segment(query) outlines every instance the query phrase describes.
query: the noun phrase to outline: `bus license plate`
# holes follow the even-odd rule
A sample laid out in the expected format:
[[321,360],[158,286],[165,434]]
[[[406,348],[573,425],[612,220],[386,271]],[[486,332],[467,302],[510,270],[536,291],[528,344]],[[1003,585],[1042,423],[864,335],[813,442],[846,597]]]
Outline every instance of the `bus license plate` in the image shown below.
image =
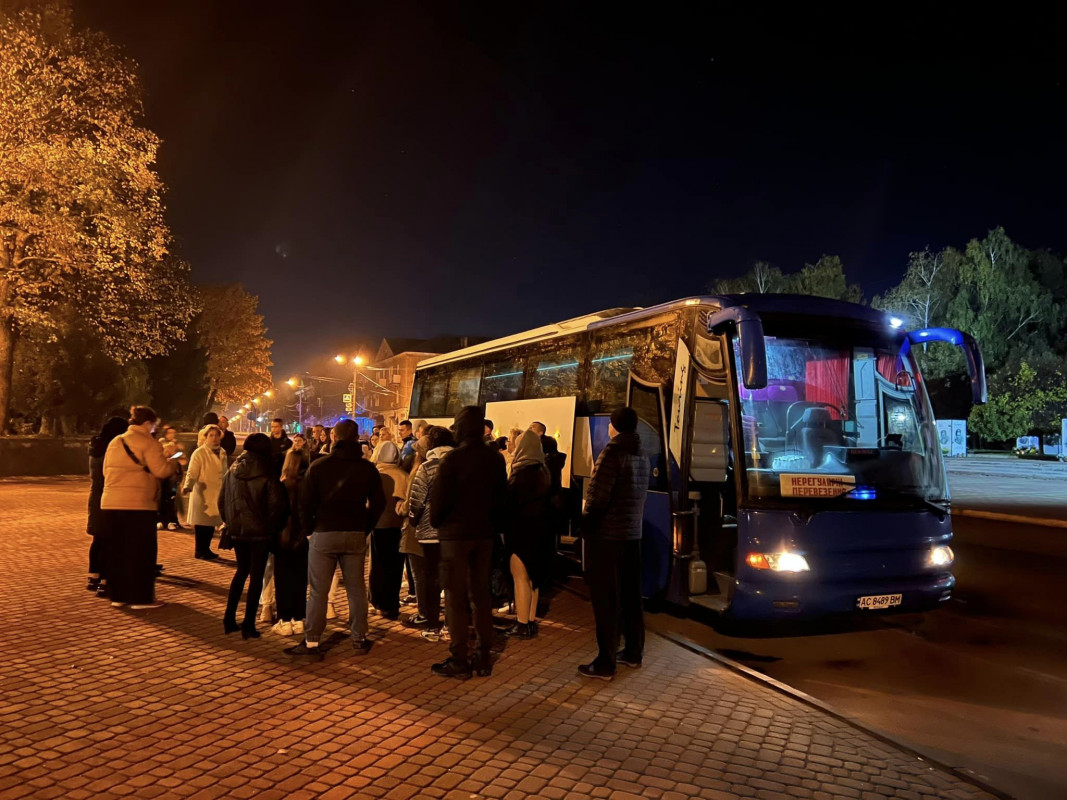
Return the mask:
[[902,601],[902,594],[888,594],[884,595],[862,596],[858,598],[857,602],[858,608],[865,610],[874,610],[885,609],[901,605]]

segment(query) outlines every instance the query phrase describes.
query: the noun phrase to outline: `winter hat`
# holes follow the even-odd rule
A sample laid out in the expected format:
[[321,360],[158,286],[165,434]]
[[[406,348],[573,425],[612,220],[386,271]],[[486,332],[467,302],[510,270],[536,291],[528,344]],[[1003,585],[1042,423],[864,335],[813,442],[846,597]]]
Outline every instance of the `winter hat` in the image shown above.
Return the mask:
[[638,418],[636,413],[631,407],[624,407],[615,410],[611,415],[610,420],[612,425],[618,433],[631,433],[635,432],[637,428]]
[[253,433],[246,438],[244,442],[244,452],[249,452],[261,456],[269,458],[271,454],[271,446],[269,437],[265,434],[261,433]]

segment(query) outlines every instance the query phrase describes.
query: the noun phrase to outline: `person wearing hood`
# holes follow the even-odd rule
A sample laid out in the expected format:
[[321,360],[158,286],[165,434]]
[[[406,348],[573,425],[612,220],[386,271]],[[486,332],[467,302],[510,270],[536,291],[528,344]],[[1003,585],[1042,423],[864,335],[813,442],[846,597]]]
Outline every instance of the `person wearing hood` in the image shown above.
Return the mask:
[[436,481],[442,458],[453,450],[454,440],[451,431],[441,426],[432,426],[428,434],[426,460],[418,466],[413,477],[407,501],[407,511],[410,521],[415,527],[416,537],[422,550],[422,555],[409,555],[414,575],[418,614],[405,621],[405,627],[422,628],[422,636],[430,641],[439,641],[441,637],[440,620],[441,579],[440,572],[440,542],[437,529],[431,522],[431,491]]
[[333,575],[340,565],[348,600],[352,645],[357,655],[367,654],[372,646],[368,638],[368,606],[364,573],[368,538],[386,503],[378,470],[361,456],[356,422],[346,419],[340,421],[332,430],[335,443],[330,453],[310,466],[301,489],[299,508],[304,531],[310,539],[308,572],[310,592],[304,642],[285,651],[290,655],[321,659],[320,639],[325,628],[327,597]]
[[196,559],[212,560],[218,558],[218,554],[209,549],[215,529],[223,522],[219,512],[219,494],[228,465],[227,457],[221,446],[222,431],[217,425],[211,424],[201,429],[197,438],[201,443],[192,454],[184,481],[183,494],[190,495],[187,513],[187,523],[194,527],[194,555]]
[[[421,547],[416,543],[411,546],[411,550],[404,550],[404,530],[412,526],[409,514],[408,500],[411,491],[412,479],[419,466],[425,462],[429,449],[429,438],[427,434],[429,427],[425,422],[420,420],[416,429],[422,432],[412,449],[414,454],[410,467],[406,467],[402,461],[401,466],[409,476],[408,485],[408,493],[403,502],[397,509],[402,521],[401,532],[401,548],[404,555],[404,565],[407,593],[402,600],[402,605],[417,605],[416,586],[410,555],[420,555]],[[417,611],[412,617],[404,621],[404,624],[415,623],[417,627],[425,627],[425,621]]]
[[404,559],[400,552],[401,523],[398,508],[407,496],[409,477],[399,466],[400,452],[395,443],[386,441],[379,448],[376,465],[381,478],[386,505],[376,525],[371,538],[370,602],[384,618],[391,620],[399,620],[400,604],[400,589],[403,572]]
[[102,427],[100,433],[91,440],[89,450],[89,465],[91,485],[88,503],[87,534],[93,538],[89,550],[88,584],[86,588],[101,597],[107,597],[108,531],[102,520],[101,499],[104,489],[104,457],[112,440],[126,432],[129,423],[120,417],[112,417]]
[[[492,606],[490,586],[494,539],[503,530],[507,505],[507,479],[504,461],[499,452],[485,446],[486,419],[478,406],[466,406],[456,415],[454,427],[459,446],[443,460],[431,492],[431,524],[437,529],[441,544],[441,576],[445,591],[446,621],[451,637],[450,658],[432,666],[432,673],[441,677],[468,678],[473,671],[480,676],[491,675],[491,649],[493,637]],[[469,662],[468,640],[472,604],[477,635],[477,655]]]
[[510,637],[529,639],[537,635],[537,609],[540,589],[549,583],[554,549],[549,522],[551,478],[546,465],[540,437],[534,431],[528,430],[521,433],[515,447],[508,484],[509,526],[505,534],[505,541],[514,587],[515,606],[517,621],[506,633]]
[[[649,482],[650,464],[643,451],[637,430],[638,416],[632,408],[624,407],[612,412],[608,431],[611,439],[599,455],[586,491],[582,530],[587,565],[586,578],[589,585],[595,620],[598,655],[592,663],[579,666],[578,672],[585,677],[612,680],[618,662],[634,668],[641,666],[644,641],[641,587],[642,576],[641,545],[644,506]],[[620,625],[625,648],[619,652]]]
[[165,459],[161,444],[152,436],[159,416],[148,406],[136,406],[132,408],[127,432],[110,440],[103,459],[104,486],[100,500],[101,524],[106,533],[108,560],[107,569],[108,591],[113,607],[129,606],[135,610],[157,608],[164,604],[155,600],[156,555],[158,551],[157,527],[160,481],[171,477],[179,467],[178,461]]
[[[234,546],[237,568],[230,585],[223,623],[226,634],[240,630],[244,639],[260,637],[256,627],[256,617],[268,554],[286,523],[289,507],[284,489],[273,473],[270,444],[267,435],[256,433],[246,439],[243,452],[231,470],[226,473],[221,485],[218,501],[220,513]],[[244,618],[239,626],[236,620],[236,612],[246,580],[248,587]]]

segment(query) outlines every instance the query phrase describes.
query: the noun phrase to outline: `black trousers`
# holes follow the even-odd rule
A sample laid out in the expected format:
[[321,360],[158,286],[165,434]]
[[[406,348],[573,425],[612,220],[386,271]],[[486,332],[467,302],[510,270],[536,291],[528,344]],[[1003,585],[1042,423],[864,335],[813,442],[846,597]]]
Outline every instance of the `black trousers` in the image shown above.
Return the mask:
[[422,543],[423,556],[409,555],[415,580],[418,614],[428,620],[428,628],[440,628],[440,611],[441,577],[440,569],[441,553],[441,545],[437,543]]
[[255,627],[256,618],[269,549],[269,542],[249,542],[235,541],[234,545],[237,567],[229,589],[225,619],[236,620],[236,611],[245,582],[249,580],[245,613],[241,626],[246,629]]
[[474,620],[477,637],[478,657],[488,659],[493,639],[492,604],[490,593],[490,574],[492,565],[493,539],[441,541],[441,576],[445,591],[446,621],[451,639],[450,649],[453,660],[467,663],[469,656],[469,629],[471,621],[471,606],[474,606]]
[[195,553],[200,554],[209,552],[214,532],[214,526],[194,525]]
[[109,559],[108,550],[108,544],[111,532],[104,530],[104,524],[101,524],[96,534],[91,537],[92,541],[89,550],[89,560],[88,573],[99,575],[101,579],[106,580],[107,576]]
[[147,604],[155,601],[154,586],[156,574],[157,540],[156,524],[158,515],[156,511],[119,510],[102,512],[102,524],[109,530],[107,547],[109,596],[113,602],[136,604]]
[[404,557],[399,550],[401,534],[400,528],[375,529],[371,537],[370,604],[382,612],[400,612],[400,590],[404,566]]
[[587,539],[585,543],[586,553],[586,579],[590,588],[599,653],[595,662],[598,668],[614,670],[620,642],[620,632],[625,644],[625,653],[629,658],[640,659],[643,653],[644,629],[642,606],[642,569],[640,540],[610,541]]
[[297,550],[281,549],[274,552],[274,575],[277,611],[279,620],[304,620],[306,614],[308,579],[308,545],[306,541]]
[[159,507],[159,522],[165,526],[178,523],[178,519],[176,505],[176,487],[170,478],[161,480]]

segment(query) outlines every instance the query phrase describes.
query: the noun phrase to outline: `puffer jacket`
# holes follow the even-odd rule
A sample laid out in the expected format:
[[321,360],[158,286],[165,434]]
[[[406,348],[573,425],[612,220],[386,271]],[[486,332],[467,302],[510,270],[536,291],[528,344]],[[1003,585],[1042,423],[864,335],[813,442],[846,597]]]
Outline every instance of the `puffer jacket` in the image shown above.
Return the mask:
[[642,539],[643,512],[649,479],[650,465],[643,452],[639,435],[635,433],[620,433],[611,440],[598,457],[593,476],[587,486],[582,526],[583,536],[602,540],[621,541]]
[[265,541],[275,543],[286,524],[289,511],[289,501],[284,487],[274,475],[272,461],[264,456],[245,451],[224,477],[219,497],[219,510],[232,540],[244,542]]
[[[138,426],[130,426],[127,432],[113,439],[108,446],[103,463],[104,484],[100,504],[101,510],[132,510],[157,511],[161,486],[160,481],[171,477],[179,468],[177,461],[168,461],[163,454],[162,446],[150,433]],[[133,458],[126,452],[123,444],[128,447]]]
[[438,531],[432,526],[430,512],[430,493],[440,465],[442,457],[454,449],[450,446],[441,446],[428,451],[426,462],[421,464],[413,477],[407,503],[409,516],[416,528],[416,537],[420,543],[439,543]]

